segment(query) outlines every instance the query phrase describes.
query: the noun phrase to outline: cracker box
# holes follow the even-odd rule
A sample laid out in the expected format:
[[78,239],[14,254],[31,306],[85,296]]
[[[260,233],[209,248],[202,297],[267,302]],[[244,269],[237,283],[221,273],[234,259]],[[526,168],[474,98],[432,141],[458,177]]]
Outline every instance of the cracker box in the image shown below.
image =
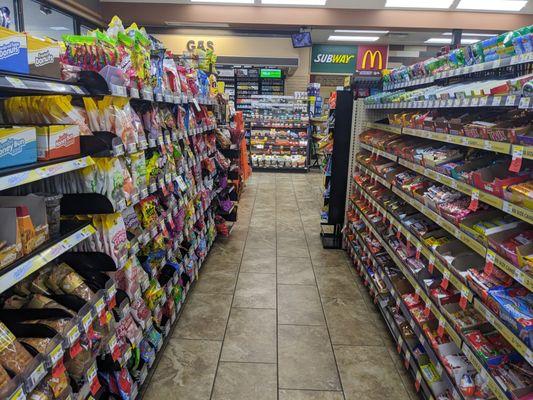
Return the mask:
[[76,155],[80,154],[80,136],[79,127],[76,125],[50,125],[52,126],[38,127],[36,128],[37,134],[37,149],[38,159],[43,161]]
[[48,39],[41,39],[27,34],[27,41],[28,61],[30,74],[47,77],[59,79],[61,78],[60,71],[60,65],[59,61],[60,53],[60,47],[58,42]]
[[37,162],[37,150],[36,131],[34,127],[13,127],[11,128],[0,128],[0,168],[5,168]]
[[0,27],[0,70],[18,73],[29,73],[27,46],[27,42],[25,34]]

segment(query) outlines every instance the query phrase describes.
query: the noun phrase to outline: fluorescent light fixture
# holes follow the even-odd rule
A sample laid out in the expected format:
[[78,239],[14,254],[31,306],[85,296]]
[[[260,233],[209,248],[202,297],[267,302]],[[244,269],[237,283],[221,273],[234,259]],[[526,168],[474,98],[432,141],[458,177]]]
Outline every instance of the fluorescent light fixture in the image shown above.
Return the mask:
[[449,8],[452,4],[454,0],[387,0],[385,6],[385,7],[402,8],[429,8],[442,9]]
[[461,44],[471,44],[476,43],[480,41],[479,39],[472,39],[462,38],[461,40]]
[[371,42],[379,40],[379,36],[346,36],[334,35],[330,35],[328,39],[328,41],[337,41],[358,42]]
[[227,23],[218,23],[190,22],[168,21],[164,21],[165,25],[169,26],[182,27],[186,28],[187,27],[196,27],[217,28],[227,28],[231,26]]
[[263,4],[278,5],[289,5],[310,6],[323,6],[326,4],[327,0],[261,0],[262,5]]
[[217,3],[236,4],[253,4],[255,0],[190,0],[191,2],[196,3]]
[[527,4],[527,0],[461,0],[456,9],[476,10],[487,11],[520,11]]
[[381,34],[385,34],[389,33],[389,31],[375,30],[344,30],[340,29],[333,32],[338,33],[364,33]]
[[[483,37],[492,37],[498,35],[493,33],[492,34],[486,33],[467,33],[463,32],[462,35],[463,36]],[[452,32],[446,32],[442,34],[445,36],[452,36]]]
[[[427,40],[426,39],[425,43],[432,44],[451,44],[452,42],[452,38],[431,38]],[[460,44],[471,44],[475,43],[479,41],[478,39],[462,39]]]
[[69,29],[65,27],[61,26],[51,26],[49,27],[51,30],[58,31],[68,31]]

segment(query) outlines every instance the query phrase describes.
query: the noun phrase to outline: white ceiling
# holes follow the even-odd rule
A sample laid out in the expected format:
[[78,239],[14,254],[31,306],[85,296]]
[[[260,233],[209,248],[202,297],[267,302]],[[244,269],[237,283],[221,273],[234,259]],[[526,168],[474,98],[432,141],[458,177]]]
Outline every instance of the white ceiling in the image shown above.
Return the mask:
[[[375,36],[380,36],[380,39],[371,43],[376,44],[391,44],[414,45],[428,45],[423,42],[430,38],[451,38],[442,34],[446,32],[451,32],[451,30],[446,31],[400,31],[390,32],[387,34],[376,34]],[[338,35],[347,36],[351,33],[335,33],[333,29],[311,29],[313,43],[347,44],[356,44],[356,43],[333,41],[328,42],[328,37],[331,35]],[[354,33],[353,35],[359,36],[362,35],[374,36],[373,34]],[[484,37],[476,37],[483,41]],[[477,38],[472,36],[468,36],[467,38]],[[444,46],[438,44],[432,46]]]
[[[390,8],[385,8],[385,0],[327,0],[325,8],[354,9],[392,9]],[[191,0],[158,0],[154,1],[142,0],[100,0],[103,2],[127,2],[134,3],[132,2],[145,3],[156,3],[191,4]],[[529,0],[525,7],[519,12],[522,13],[533,14],[533,0]],[[255,5],[243,5],[246,6],[260,6],[260,0],[255,0]],[[451,8],[452,11],[459,2],[459,0],[455,0]],[[222,3],[216,3],[216,5],[220,5]],[[205,4],[203,3],[194,3],[197,4]],[[241,6],[244,4],[236,4]],[[288,6],[292,8],[296,6]],[[232,5],[229,2],[228,5]]]

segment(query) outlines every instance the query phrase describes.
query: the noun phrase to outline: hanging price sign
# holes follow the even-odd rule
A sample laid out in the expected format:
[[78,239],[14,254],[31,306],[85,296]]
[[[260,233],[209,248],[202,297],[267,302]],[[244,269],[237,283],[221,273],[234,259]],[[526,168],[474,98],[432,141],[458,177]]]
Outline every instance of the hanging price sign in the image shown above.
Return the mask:
[[479,203],[479,196],[480,194],[479,189],[472,189],[471,197],[471,201],[468,208],[472,211],[476,211],[478,209]]
[[489,249],[486,254],[486,261],[484,271],[487,275],[489,275],[493,272],[495,259],[496,255],[495,252]]
[[433,274],[435,262],[435,258],[432,254],[432,256],[430,256],[428,267],[428,271],[432,274]]
[[509,169],[509,171],[517,173],[520,171],[522,164],[524,147],[519,145],[513,145],[512,150],[512,160]]
[[417,371],[415,379],[415,388],[417,392],[420,391],[421,383],[421,375],[420,371]]
[[400,353],[401,353],[402,348],[403,344],[404,340],[403,342],[403,337],[400,336],[398,340],[397,347],[397,352]]
[[443,274],[443,277],[440,285],[443,289],[447,289],[449,285],[450,271],[448,270],[444,270],[442,276]]
[[422,247],[422,245],[423,244],[419,243],[416,248],[416,252],[415,256],[416,260],[420,260],[420,258]]

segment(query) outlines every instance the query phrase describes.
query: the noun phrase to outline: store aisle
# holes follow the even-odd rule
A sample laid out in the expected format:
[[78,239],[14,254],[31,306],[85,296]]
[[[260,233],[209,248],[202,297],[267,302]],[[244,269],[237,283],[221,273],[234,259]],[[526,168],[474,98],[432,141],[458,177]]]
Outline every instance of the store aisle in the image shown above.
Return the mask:
[[230,238],[217,241],[203,268],[146,393],[145,399],[241,400],[380,400],[388,398],[396,400],[413,400],[417,397],[386,328],[365,289],[351,268],[344,251],[323,250],[319,236],[320,226],[321,174],[278,174],[256,173],[249,182],[239,204],[239,221]]

